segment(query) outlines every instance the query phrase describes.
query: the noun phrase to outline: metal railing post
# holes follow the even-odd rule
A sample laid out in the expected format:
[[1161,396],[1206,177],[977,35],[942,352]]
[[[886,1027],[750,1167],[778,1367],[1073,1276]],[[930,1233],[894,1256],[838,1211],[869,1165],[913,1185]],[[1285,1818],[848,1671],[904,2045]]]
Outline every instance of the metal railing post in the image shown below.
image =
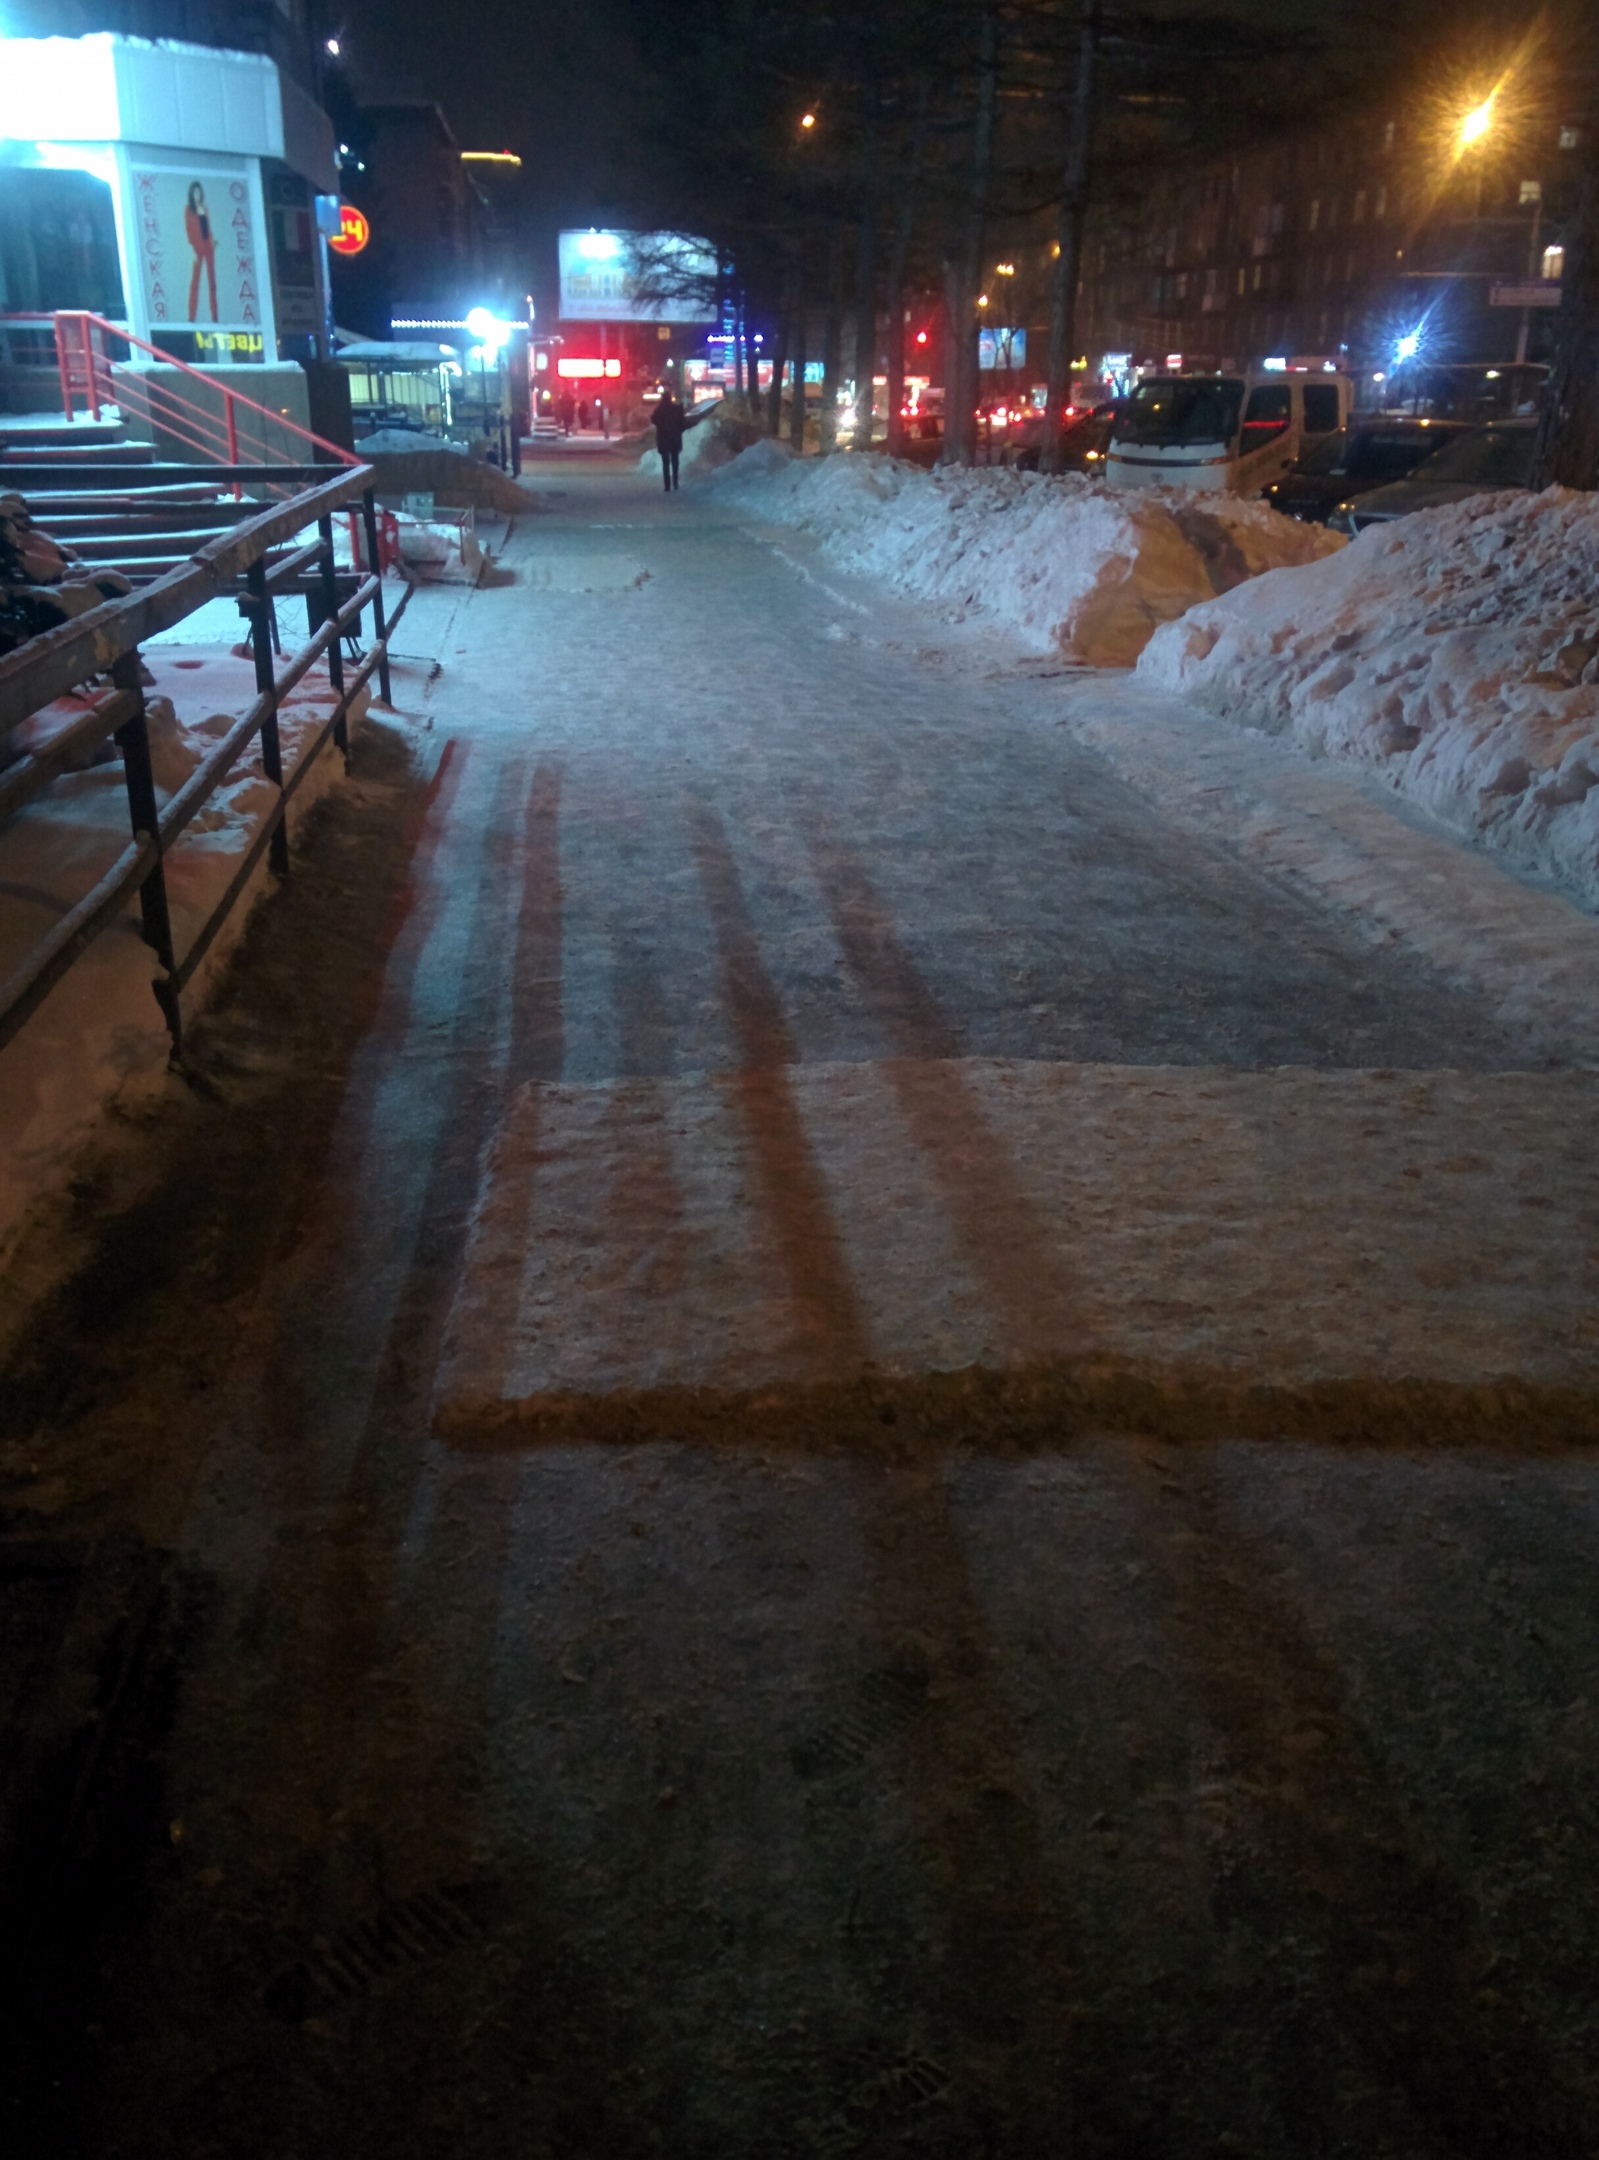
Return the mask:
[[[333,621],[339,613],[332,517],[329,513],[318,520],[318,531],[322,546],[319,561],[322,616],[324,621]],[[336,632],[327,644],[326,657],[330,682],[336,703],[342,702],[344,694],[343,654],[340,640]],[[348,732],[347,715],[341,713],[335,724],[334,740],[348,767]]]
[[367,544],[368,569],[380,581],[373,600],[374,640],[384,648],[378,665],[382,703],[392,706],[392,694],[389,658],[386,641],[386,617],[381,585],[382,567],[379,557],[378,531],[374,490],[369,486],[363,493],[363,515]]
[[[227,447],[227,462],[231,467],[239,464],[237,416],[232,392],[223,385],[222,390]],[[243,490],[236,479],[232,490],[235,501],[242,500]]]
[[156,955],[168,979],[153,986],[171,1033],[174,1057],[181,1053],[181,1017],[176,992],[170,979],[176,968],[162,857],[160,853],[159,813],[150,754],[140,658],[136,647],[114,661],[109,674],[115,689],[131,694],[136,703],[133,713],[114,733],[122,754],[131,825],[135,838],[148,837],[157,845],[156,861],[139,888],[142,936]]
[[70,422],[75,416],[75,402],[65,328],[68,317],[58,313],[54,319],[54,329],[57,359],[64,413]]
[[81,321],[84,351],[85,383],[86,396],[92,421],[98,423],[101,417],[101,406],[97,373],[95,363],[94,334],[86,318]]
[[267,778],[279,791],[280,809],[269,852],[270,867],[279,878],[287,878],[289,866],[286,820],[281,808],[283,777],[272,647],[273,606],[266,582],[266,564],[263,557],[248,565],[245,575],[248,597],[240,606],[250,615],[253,658],[258,692],[267,701],[260,731],[263,770]]

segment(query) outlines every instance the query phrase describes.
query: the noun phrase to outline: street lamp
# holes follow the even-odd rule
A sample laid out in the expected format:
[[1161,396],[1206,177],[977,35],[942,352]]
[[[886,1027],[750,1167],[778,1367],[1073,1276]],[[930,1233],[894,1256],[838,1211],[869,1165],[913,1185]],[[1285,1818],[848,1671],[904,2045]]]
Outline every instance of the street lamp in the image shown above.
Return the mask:
[[816,115],[810,110],[801,115],[799,124],[802,130],[811,131],[816,125]]
[[488,433],[488,402],[486,382],[486,369],[491,360],[496,370],[496,406],[499,425],[501,462],[503,467],[505,452],[503,413],[499,411],[501,350],[510,342],[511,327],[482,305],[468,311],[464,325],[470,335],[478,341],[476,353],[479,369],[481,419],[485,434]]
[[1494,94],[1490,96],[1464,115],[1458,124],[1458,140],[1462,150],[1472,147],[1486,137],[1493,125],[1494,119]]

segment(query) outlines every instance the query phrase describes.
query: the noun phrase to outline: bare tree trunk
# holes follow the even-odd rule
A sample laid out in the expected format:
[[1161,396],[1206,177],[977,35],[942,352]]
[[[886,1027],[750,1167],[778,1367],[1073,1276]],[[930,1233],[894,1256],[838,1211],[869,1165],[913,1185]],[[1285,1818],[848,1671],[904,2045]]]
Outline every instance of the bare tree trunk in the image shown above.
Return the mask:
[[873,432],[873,384],[878,354],[877,325],[876,210],[875,191],[877,96],[875,84],[870,89],[860,220],[858,228],[855,273],[855,336],[854,345],[855,423],[852,446],[858,450],[870,449]]
[[1590,16],[1583,70],[1587,78],[1581,141],[1582,168],[1576,214],[1566,236],[1561,303],[1555,326],[1554,356],[1536,451],[1536,484],[1591,490],[1599,486],[1599,22]]
[[886,303],[888,310],[887,361],[887,449],[890,455],[901,455],[905,442],[904,406],[906,369],[906,309],[905,270],[917,219],[929,100],[928,87],[924,81],[918,88],[918,100],[908,172],[896,222],[886,281]]
[[824,455],[836,448],[838,399],[841,377],[843,334],[843,286],[844,234],[842,225],[836,219],[830,226],[828,243],[823,346],[823,391],[819,417],[819,446]]
[[786,313],[780,313],[776,319],[775,342],[772,357],[772,373],[768,391],[767,431],[774,438],[780,437],[782,429],[782,391],[783,375],[787,360],[788,336],[788,318]]
[[800,274],[798,299],[789,340],[792,358],[793,390],[789,422],[791,446],[797,456],[804,454],[806,334],[807,330],[806,313],[807,296],[803,265]]
[[1052,276],[1045,426],[1041,468],[1046,473],[1059,472],[1062,424],[1069,399],[1083,235],[1087,203],[1095,78],[1101,29],[1101,0],[1082,0],[1077,65],[1068,128],[1062,191],[1062,213],[1058,252]]
[[975,462],[977,435],[976,403],[978,387],[978,299],[988,221],[988,205],[993,156],[998,82],[998,12],[990,0],[979,20],[977,101],[974,119],[972,191],[963,245],[949,266],[946,282],[946,300],[949,312],[949,365],[946,371],[944,462],[970,466]]
[[891,456],[901,455],[905,441],[905,424],[903,410],[906,391],[906,314],[903,272],[901,267],[896,275],[892,271],[887,281],[886,302],[888,313],[885,342],[887,389],[886,451]]
[[975,412],[976,372],[971,348],[975,337],[975,290],[964,274],[964,257],[945,260],[945,309],[944,342],[946,357],[944,395],[944,430],[941,463],[971,465],[975,460]]

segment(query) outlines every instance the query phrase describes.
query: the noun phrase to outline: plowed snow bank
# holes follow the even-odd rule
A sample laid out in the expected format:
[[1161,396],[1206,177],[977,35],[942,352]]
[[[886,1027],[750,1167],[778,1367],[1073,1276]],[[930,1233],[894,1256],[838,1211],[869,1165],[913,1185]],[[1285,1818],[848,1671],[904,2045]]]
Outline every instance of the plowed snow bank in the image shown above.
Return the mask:
[[1194,606],[1280,565],[1312,562],[1343,544],[1323,530],[1284,518],[1261,503],[1172,492],[1121,495],[1076,475],[1054,478],[1002,469],[919,469],[875,456],[841,455],[800,462],[770,441],[749,448],[709,481],[719,494],[766,521],[811,529],[832,559],[955,613],[988,617],[1014,630],[1031,649],[1061,653],[1092,665],[1131,666],[1156,628]]
[[1139,663],[1140,676],[1263,731],[1289,734],[1303,750],[1366,762],[1403,794],[1526,867],[1551,875],[1589,907],[1599,907],[1599,498],[1553,488],[1544,494],[1496,493],[1371,529],[1335,559],[1278,573],[1199,608],[1157,633]]

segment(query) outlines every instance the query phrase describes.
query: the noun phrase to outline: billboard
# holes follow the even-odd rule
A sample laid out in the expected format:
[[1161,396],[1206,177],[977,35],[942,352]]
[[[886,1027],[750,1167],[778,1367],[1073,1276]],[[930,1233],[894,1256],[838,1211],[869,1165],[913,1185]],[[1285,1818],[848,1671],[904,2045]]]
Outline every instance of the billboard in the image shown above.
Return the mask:
[[1021,368],[1026,365],[1026,328],[984,327],[979,330],[979,367],[984,370]]
[[592,229],[559,233],[559,316],[564,321],[698,323],[716,319],[718,274],[715,254],[708,243],[671,232],[639,233]]
[[136,210],[136,242],[144,299],[152,329],[199,326],[258,331],[263,323],[262,277],[247,178],[242,170],[195,166],[175,169],[132,168],[131,178]]

